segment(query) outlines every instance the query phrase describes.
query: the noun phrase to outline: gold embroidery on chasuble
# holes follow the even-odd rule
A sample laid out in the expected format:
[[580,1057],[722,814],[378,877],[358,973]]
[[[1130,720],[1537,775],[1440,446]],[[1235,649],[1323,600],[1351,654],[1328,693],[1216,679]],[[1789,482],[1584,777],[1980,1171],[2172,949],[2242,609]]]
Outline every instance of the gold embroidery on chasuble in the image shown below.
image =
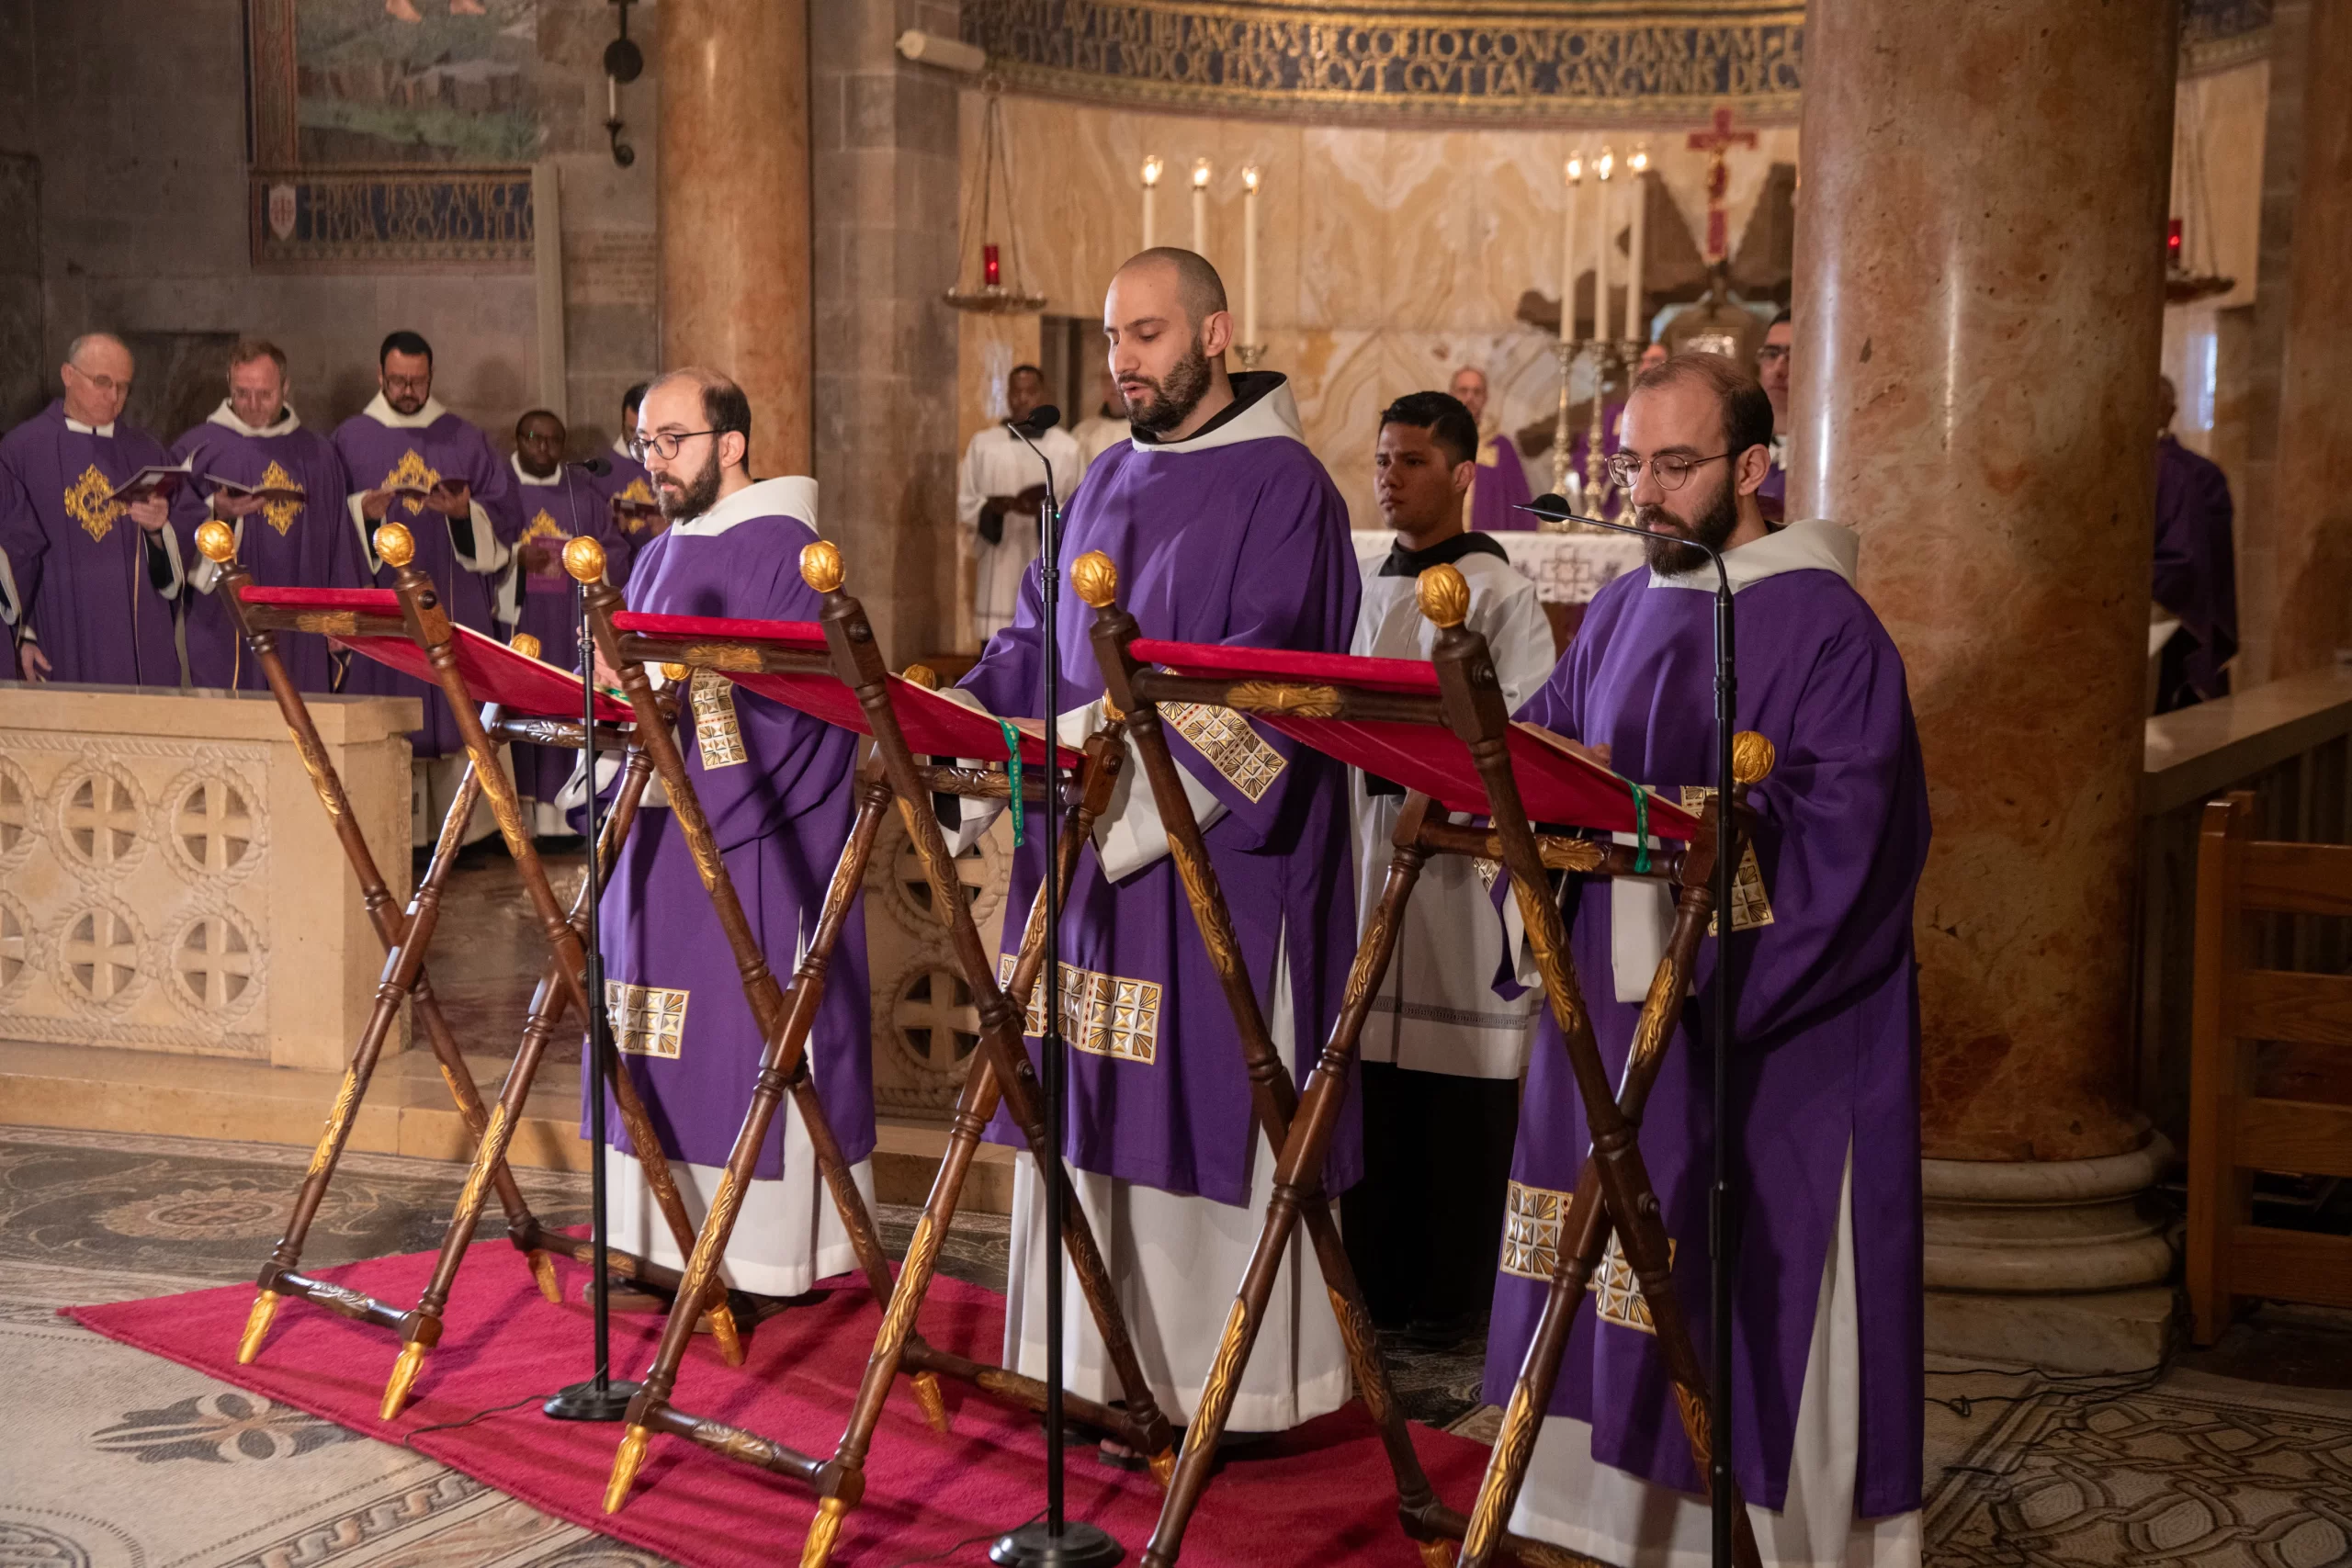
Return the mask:
[[63,508],[95,543],[102,543],[111,532],[115,520],[127,510],[121,502],[111,500],[112,485],[95,466],[90,466],[62,494]]
[[[300,500],[266,501],[260,510],[264,520],[282,537],[288,534],[303,504]],[[267,465],[258,487],[266,490],[301,490],[300,482],[277,462],[272,459]]]
[[689,702],[694,716],[696,743],[703,768],[708,770],[741,764],[749,760],[740,728],[733,695],[733,683],[714,670],[700,667],[693,671],[689,686]]
[[1224,706],[1171,701],[1159,705],[1159,713],[1239,792],[1255,804],[1273,785],[1286,763],[1279,751],[1267,742],[1243,715]]
[[[656,504],[645,481],[641,479],[632,480],[628,487],[619,492],[616,499],[624,502],[637,505],[650,506]],[[651,521],[639,516],[631,516],[625,524],[626,532],[633,535],[640,533],[652,525]]]
[[[1161,989],[1159,983],[1125,978],[1091,971],[1066,963],[1061,967],[1062,1036],[1072,1048],[1090,1054],[1149,1066],[1155,1062]],[[1045,1021],[1044,985],[1033,987],[1024,1021],[1024,1033],[1042,1037]],[[1018,955],[1007,953],[1000,957],[1000,985],[1010,984]]]
[[[1753,842],[1744,844],[1739,868],[1735,878],[1733,928],[1736,931],[1757,929],[1775,923]],[[1712,816],[1715,791],[1708,786],[1684,785],[1679,788],[1679,803],[1687,811]],[[1716,921],[1711,919],[1708,934],[1713,936],[1718,929]]]
[[681,1055],[684,1022],[689,998],[688,990],[641,986],[608,980],[605,988],[608,1013],[616,1048],[620,1053],[675,1060]]
[[[413,447],[406,451],[377,488],[384,490],[413,488],[429,491],[440,483],[441,476],[424,461],[420,452]],[[406,508],[409,518],[413,519],[423,515],[422,502],[414,498],[394,498]]]
[[541,509],[529,521],[517,542],[518,547],[542,539],[568,542],[571,537],[545,509]]
[[[1564,1227],[1572,1201],[1572,1193],[1525,1185],[1514,1179],[1509,1183],[1505,1230],[1500,1266],[1505,1273],[1548,1283],[1558,1265]],[[1612,1232],[1600,1263],[1585,1287],[1596,1297],[1596,1314],[1604,1321],[1643,1333],[1656,1333],[1637,1280],[1623,1255],[1617,1237]],[[1676,1243],[1668,1238],[1669,1269]]]

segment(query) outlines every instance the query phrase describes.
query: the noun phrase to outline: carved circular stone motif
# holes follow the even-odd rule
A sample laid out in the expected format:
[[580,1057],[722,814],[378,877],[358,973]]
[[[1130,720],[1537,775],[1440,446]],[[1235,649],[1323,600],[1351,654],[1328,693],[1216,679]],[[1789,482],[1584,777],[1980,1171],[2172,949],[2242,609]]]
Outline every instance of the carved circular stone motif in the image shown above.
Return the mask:
[[88,1568],[92,1561],[90,1553],[74,1540],[22,1519],[0,1519],[0,1568]]
[[925,1074],[960,1082],[967,1061],[979,1043],[978,1010],[968,986],[952,964],[941,959],[921,962],[900,978],[891,1008],[892,1036],[914,1067]]
[[37,808],[35,794],[27,777],[12,763],[0,758],[0,863],[5,863],[29,851],[33,839],[33,815]]
[[127,910],[100,904],[66,916],[57,956],[61,982],[68,995],[110,1009],[130,1002],[141,978],[141,933]]
[[31,934],[28,916],[13,899],[0,897],[0,994],[4,994],[15,986],[31,964]]
[[242,1011],[258,993],[260,958],[254,940],[240,919],[225,911],[197,916],[185,926],[172,947],[172,967],[175,983],[175,998],[184,1004],[207,1015]]
[[[986,941],[989,922],[1001,908],[1009,866],[994,829],[956,860],[956,872],[975,924]],[[933,890],[921,856],[900,825],[895,825],[889,870],[899,913],[910,931],[926,938],[944,932],[933,906]]]
[[243,784],[227,777],[197,775],[182,779],[174,786],[170,841],[174,858],[187,870],[216,875],[236,871],[246,863],[261,833],[261,825]]
[[95,870],[113,873],[135,859],[143,845],[143,811],[135,787],[128,777],[106,769],[94,769],[66,777],[59,793],[59,841],[67,857]]

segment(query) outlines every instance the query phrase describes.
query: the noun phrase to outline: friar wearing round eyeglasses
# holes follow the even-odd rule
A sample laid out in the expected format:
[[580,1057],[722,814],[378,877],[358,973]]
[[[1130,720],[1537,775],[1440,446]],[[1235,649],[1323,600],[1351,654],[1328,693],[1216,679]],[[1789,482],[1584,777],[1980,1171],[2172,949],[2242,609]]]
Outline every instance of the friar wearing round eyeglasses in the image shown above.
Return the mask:
[[[1720,355],[1684,353],[1634,380],[1615,465],[1638,525],[1673,537],[1646,542],[1649,570],[1625,572],[1598,593],[1570,649],[1517,716],[1583,745],[1628,778],[1689,804],[1713,780],[1714,567],[1691,540],[1722,549],[1736,598],[1738,728],[1761,732],[1777,747],[1778,766],[1749,795],[1758,816],[1752,863],[1744,856],[1731,926],[1738,961],[1733,1102],[1737,1109],[1733,1464],[1768,1562],[1918,1562],[1924,1379],[1917,1020],[1911,909],[1929,833],[1926,790],[1901,657],[1854,584],[1859,542],[1851,529],[1818,520],[1768,526],[1756,500],[1769,467],[1772,408],[1745,367]],[[1579,1314],[1510,1529],[1613,1562],[1704,1560],[1711,1520],[1638,1288],[1612,1251],[1592,1310]],[[1556,1022],[1546,1012],[1530,1058],[1488,1345],[1486,1397],[1508,1399],[1546,1293],[1544,1265],[1591,1141]],[[1702,1346],[1708,1293],[1714,943],[1700,952],[1696,987],[1649,1098],[1640,1144],[1668,1224],[1677,1291]],[[1670,911],[1662,885],[1596,879],[1574,893],[1572,950],[1605,1065],[1618,1081]]]

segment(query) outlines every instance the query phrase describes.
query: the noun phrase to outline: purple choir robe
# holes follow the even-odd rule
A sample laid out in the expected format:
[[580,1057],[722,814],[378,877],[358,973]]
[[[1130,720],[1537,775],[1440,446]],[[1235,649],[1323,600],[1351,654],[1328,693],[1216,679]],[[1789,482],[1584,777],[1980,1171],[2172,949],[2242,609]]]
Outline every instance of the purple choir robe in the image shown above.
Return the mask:
[[[743,1121],[763,1046],[732,954],[672,811],[641,810],[600,903],[603,952],[616,1041],[670,1157],[712,1167],[725,1164]],[[752,929],[780,984],[786,984],[816,922],[854,816],[858,737],[707,674],[678,729],[687,772]],[[814,515],[815,484],[806,479],[770,479],[728,498],[702,517],[665,532],[639,558],[626,594],[630,609],[657,614],[802,621],[818,618],[823,600],[801,580],[797,558],[817,535],[797,513]],[[848,1163],[867,1158],[875,1144],[869,987],[861,897],[831,956],[808,1047],[817,1087]],[[781,1176],[785,1115],[776,1117],[752,1172],[763,1180]],[[636,1154],[615,1108],[607,1107],[615,1148]]]
[[[339,588],[372,587],[347,516],[348,479],[336,449],[326,437],[303,427],[290,408],[265,433],[250,434],[225,403],[211,418],[184,434],[174,446],[175,457],[189,460],[204,491],[208,475],[247,485],[295,486],[304,491],[304,501],[270,502],[232,526],[237,530],[239,559],[259,585]],[[266,682],[214,587],[216,570],[195,550],[194,525],[184,525],[182,550],[193,566],[184,620],[191,682],[195,686],[265,691]],[[281,660],[298,689],[312,694],[335,691],[338,668],[349,656],[332,652],[323,636],[283,631],[274,637]]]
[[[345,464],[353,495],[346,511],[379,586],[391,586],[398,574],[378,562],[371,539],[375,527],[359,514],[356,497],[394,481],[429,488],[444,479],[465,480],[480,511],[473,524],[478,536],[485,516],[491,538],[475,537],[471,560],[488,570],[476,570],[458,558],[449,519],[413,500],[394,498],[382,519],[408,525],[415,540],[414,564],[435,583],[453,619],[487,635],[498,635],[493,617],[500,579],[523,521],[516,510],[511,470],[481,430],[430,401],[413,423],[399,422],[380,395],[367,409],[338,425],[332,439]],[[420,759],[458,754],[464,748],[439,689],[371,663],[354,670],[345,689],[370,694],[417,696],[424,700],[424,726],[412,734],[413,755]]]
[[[1742,1112],[1736,1176],[1739,1228],[1734,1393],[1736,1475],[1749,1503],[1780,1510],[1786,1497],[1794,1423],[1849,1145],[1861,1393],[1855,1516],[1876,1518],[1920,1506],[1924,1391],[1917,1005],[1911,913],[1929,835],[1926,788],[1900,654],[1850,582],[1851,535],[1826,523],[1799,523],[1727,558],[1774,572],[1736,588],[1738,728],[1760,731],[1778,748],[1774,773],[1750,793],[1770,923],[1741,931],[1734,1094]],[[1550,680],[1516,715],[1581,742],[1609,744],[1614,769],[1667,795],[1713,782],[1713,570],[1662,582],[1646,569],[1625,573],[1602,589]],[[1713,942],[1709,941],[1646,1108],[1640,1145],[1675,1247],[1672,1277],[1702,1359],[1710,1339],[1707,1188],[1711,1177]],[[1597,1317],[1591,1302],[1578,1312],[1549,1413],[1591,1423],[1593,1460],[1686,1492],[1701,1492],[1654,1337]],[[1531,1055],[1512,1171],[1517,1186],[1572,1191],[1591,1140],[1557,1024],[1546,1009]],[[1621,1082],[1640,1004],[1614,999],[1611,885],[1589,879],[1569,905],[1572,954],[1611,1083]],[[1510,1269],[1508,1250],[1495,1292],[1484,1397],[1506,1402],[1536,1325],[1546,1286]]]
[[158,586],[141,528],[107,498],[113,486],[147,466],[174,461],[161,444],[144,432],[118,420],[109,435],[70,429],[61,399],[0,439],[0,606],[16,639],[30,633],[50,663],[50,681],[179,688],[183,677],[175,630],[177,602],[186,591],[186,560],[175,526],[191,529],[201,521],[203,502],[184,484],[171,501],[171,523],[158,536],[168,588]]
[[2154,600],[2181,618],[2182,628],[2194,642],[2182,661],[2181,674],[2197,697],[2210,699],[2228,694],[2230,681],[2224,666],[2237,649],[2237,609],[2233,535],[2233,509],[2226,476],[2216,463],[2186,448],[2168,434],[2158,441],[2154,581]]
[[[1067,517],[1061,566],[1100,549],[1117,566],[1120,599],[1149,637],[1344,654],[1355,622],[1361,589],[1344,502],[1301,437],[1294,400],[1280,375],[1236,375],[1237,404],[1191,439],[1162,450],[1120,443],[1095,458]],[[1249,1145],[1257,1135],[1238,1034],[1170,858],[1163,857],[1110,883],[1092,842],[1083,850],[1061,925],[1066,1017],[1100,998],[1086,1034],[1067,1054],[1068,1158],[1086,1170],[1239,1207],[1249,1201]],[[1252,980],[1269,1017],[1278,938],[1286,945],[1301,1080],[1337,1011],[1356,936],[1344,769],[1224,709],[1197,709],[1162,726],[1177,761],[1227,809],[1204,833]],[[1025,571],[1016,614],[962,683],[991,714],[1041,717],[1041,588],[1036,570]],[[1071,592],[1059,599],[1059,702],[1067,713],[1104,692],[1089,636],[1095,613]],[[1044,867],[1043,818],[1033,807],[1012,877],[1005,931],[1016,942]],[[1328,1190],[1338,1192],[1361,1176],[1360,1118],[1351,1096],[1327,1168]],[[989,1134],[1001,1144],[1021,1140],[1001,1111]]]
[[1538,525],[1532,514],[1514,510],[1532,499],[1518,451],[1508,434],[1497,434],[1480,445],[1472,489],[1469,527],[1485,532],[1533,530]]
[[[546,483],[533,479],[514,465],[515,505],[525,518],[515,546],[545,545],[559,555],[572,536],[594,536],[606,549],[607,580],[618,585],[627,583],[633,544],[612,525],[610,510],[594,478],[567,463]],[[514,630],[538,639],[540,659],[571,671],[578,669],[578,621],[573,582],[558,559],[545,574],[516,571],[520,583],[520,614]],[[518,793],[539,802],[554,802],[579,759],[577,751],[517,743],[512,750]]]
[[[606,518],[609,522],[611,503],[617,499],[650,505],[657,501],[648,470],[616,442],[610,450],[601,454],[610,466],[605,474],[589,477],[604,504]],[[640,546],[661,532],[663,525],[658,521],[639,521],[624,526],[621,531],[634,545]]]

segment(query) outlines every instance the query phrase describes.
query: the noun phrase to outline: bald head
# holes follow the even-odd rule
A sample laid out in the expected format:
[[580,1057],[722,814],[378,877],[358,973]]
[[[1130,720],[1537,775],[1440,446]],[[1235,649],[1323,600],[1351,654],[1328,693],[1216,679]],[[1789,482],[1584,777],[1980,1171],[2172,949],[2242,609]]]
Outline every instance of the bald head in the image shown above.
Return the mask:
[[132,355],[122,340],[111,333],[97,332],[80,335],[71,342],[61,373],[66,414],[77,422],[97,427],[109,424],[119,417],[130,393],[135,367]]
[[1148,438],[1183,439],[1234,400],[1223,357],[1235,335],[1221,278],[1204,258],[1190,251],[1162,246],[1138,254],[1117,271],[1106,293],[1102,321],[1111,369],[1132,423]]
[[1195,252],[1177,247],[1162,246],[1146,250],[1130,258],[1114,277],[1114,288],[1131,276],[1141,282],[1146,277],[1166,280],[1190,325],[1196,333],[1207,319],[1228,309],[1225,285],[1214,266]]

